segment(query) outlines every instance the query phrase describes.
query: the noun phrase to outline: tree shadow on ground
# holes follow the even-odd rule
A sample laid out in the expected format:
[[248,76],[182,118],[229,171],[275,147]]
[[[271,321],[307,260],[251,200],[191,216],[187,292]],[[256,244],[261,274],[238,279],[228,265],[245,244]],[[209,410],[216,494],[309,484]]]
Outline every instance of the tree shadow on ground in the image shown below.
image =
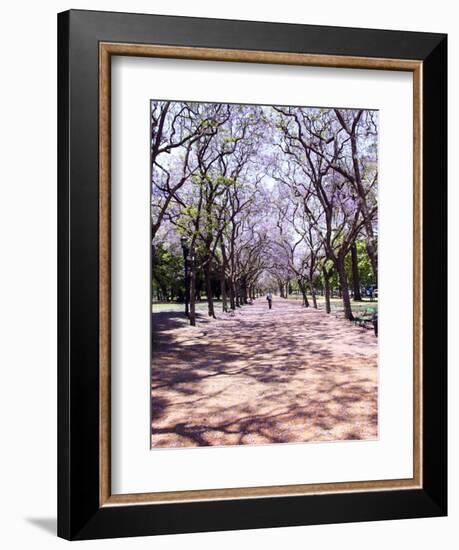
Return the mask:
[[375,438],[377,433],[376,343],[347,323],[316,312],[306,313],[302,309],[289,316],[260,318],[264,312],[248,317],[203,324],[195,329],[184,326],[173,317],[161,324],[162,318],[156,325],[159,335],[152,359],[152,443],[154,447],[224,445]]

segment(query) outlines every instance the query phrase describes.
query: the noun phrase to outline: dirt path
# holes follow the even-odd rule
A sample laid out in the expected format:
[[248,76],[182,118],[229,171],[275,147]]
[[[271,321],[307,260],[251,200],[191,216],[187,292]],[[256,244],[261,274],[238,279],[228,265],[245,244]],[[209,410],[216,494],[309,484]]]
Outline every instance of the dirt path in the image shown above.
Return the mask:
[[152,373],[152,447],[173,447],[341,440],[346,439],[373,439],[377,437],[377,340],[371,330],[364,330],[346,321],[313,309],[304,309],[298,301],[275,298],[272,310],[268,310],[266,300],[260,298],[252,305],[245,306],[234,315],[203,323],[195,328],[184,326],[169,317],[167,324],[155,316],[155,342]]

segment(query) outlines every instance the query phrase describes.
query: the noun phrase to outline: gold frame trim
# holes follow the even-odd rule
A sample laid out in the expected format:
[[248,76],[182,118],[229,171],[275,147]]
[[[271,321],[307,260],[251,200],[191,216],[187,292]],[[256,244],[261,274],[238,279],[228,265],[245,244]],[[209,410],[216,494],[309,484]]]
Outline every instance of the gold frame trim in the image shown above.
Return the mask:
[[[99,300],[100,332],[99,336],[100,368],[100,473],[99,506],[138,505],[193,501],[291,496],[346,492],[355,492],[422,488],[422,219],[422,61],[411,60],[321,55],[293,53],[133,44],[101,42],[99,46],[99,278],[100,296]],[[413,398],[413,478],[405,479],[257,487],[111,495],[111,479],[110,360],[110,171],[110,151],[111,131],[110,127],[111,59],[112,55],[273,64],[406,71],[413,73],[413,234],[414,255],[413,260]]]

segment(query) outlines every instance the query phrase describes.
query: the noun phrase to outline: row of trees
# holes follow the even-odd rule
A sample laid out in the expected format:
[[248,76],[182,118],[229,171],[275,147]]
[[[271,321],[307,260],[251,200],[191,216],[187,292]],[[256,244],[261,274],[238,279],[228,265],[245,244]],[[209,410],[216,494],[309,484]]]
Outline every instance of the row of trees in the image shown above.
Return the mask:
[[[215,317],[214,297],[220,299],[222,310],[234,309],[269,288],[277,287],[283,297],[295,286],[301,291],[304,305],[317,307],[316,294],[319,289],[323,290],[328,313],[332,286],[339,284],[346,318],[353,319],[348,281],[353,281],[355,299],[359,299],[361,266],[369,264],[371,273],[363,275],[377,284],[377,113],[373,111],[283,107],[272,107],[156,101],[151,104],[152,214],[153,283],[160,298],[186,299],[190,305],[190,323],[195,324],[195,302],[203,290],[206,296],[209,316]],[[180,270],[188,272],[184,286]]]
[[[186,296],[185,265],[183,251],[179,246],[167,246],[160,244],[156,249],[155,258],[153,266],[153,300],[159,302],[177,302],[184,303]],[[303,292],[296,278],[290,275],[285,279],[278,277],[275,272],[257,279],[257,284],[251,287],[245,299],[243,293],[235,297],[233,309],[240,306],[270,290],[282,298],[301,296],[306,307],[313,305],[312,298],[308,288]],[[357,254],[348,254],[345,263],[346,276],[351,286],[351,293],[355,301],[360,301],[369,286],[373,286],[373,276],[370,262],[366,252],[366,247],[364,241],[358,241],[356,245]],[[217,264],[213,263],[211,273],[212,296],[216,301],[221,302],[221,282]],[[206,299],[203,273],[198,268],[195,275],[195,301],[200,302]],[[341,290],[336,272],[330,278],[330,293],[337,297],[341,297]],[[324,280],[319,272],[313,284],[315,294],[325,296]],[[231,308],[228,299],[225,311]]]

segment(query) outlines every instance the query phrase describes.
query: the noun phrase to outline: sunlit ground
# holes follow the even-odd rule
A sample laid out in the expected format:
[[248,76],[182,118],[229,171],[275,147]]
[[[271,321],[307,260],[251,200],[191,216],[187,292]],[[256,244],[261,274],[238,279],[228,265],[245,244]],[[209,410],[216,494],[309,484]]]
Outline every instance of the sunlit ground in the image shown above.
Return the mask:
[[373,331],[359,327],[335,315],[311,308],[302,308],[300,300],[274,297],[273,309],[269,311],[265,299],[261,298],[231,314],[219,315],[217,320],[208,320],[205,302],[198,305],[198,322],[196,327],[190,327],[183,313],[183,304],[153,305],[153,328],[152,397],[152,447],[177,447],[368,439],[377,438],[377,366],[378,346]]
[[[177,312],[184,311],[185,307],[184,303],[170,302],[154,302],[152,306],[153,313],[166,311]],[[378,300],[376,299],[371,300],[365,297],[362,301],[358,302],[351,301],[352,308],[354,312],[372,308],[377,310],[378,306]],[[201,301],[196,302],[196,312],[207,312],[207,303],[204,295]],[[342,298],[335,297],[330,299],[332,308],[342,308]],[[321,296],[317,296],[318,308],[325,308],[325,299]],[[216,313],[221,311],[221,300],[214,300],[214,302]],[[299,295],[290,295],[288,300],[297,300],[302,301],[302,297]],[[310,307],[312,307],[312,300],[310,297]],[[274,298],[278,298],[280,301],[280,297],[276,296]]]

